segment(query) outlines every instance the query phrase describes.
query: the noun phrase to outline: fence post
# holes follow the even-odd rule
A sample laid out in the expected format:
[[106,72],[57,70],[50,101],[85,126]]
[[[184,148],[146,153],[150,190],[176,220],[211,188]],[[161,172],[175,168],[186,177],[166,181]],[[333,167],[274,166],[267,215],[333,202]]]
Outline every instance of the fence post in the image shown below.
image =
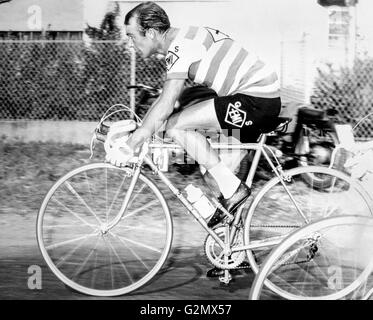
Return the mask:
[[[130,75],[130,85],[136,85],[136,52],[134,48],[132,47],[130,47],[131,62]],[[135,112],[135,90],[137,89],[130,89],[130,106],[131,110]]]

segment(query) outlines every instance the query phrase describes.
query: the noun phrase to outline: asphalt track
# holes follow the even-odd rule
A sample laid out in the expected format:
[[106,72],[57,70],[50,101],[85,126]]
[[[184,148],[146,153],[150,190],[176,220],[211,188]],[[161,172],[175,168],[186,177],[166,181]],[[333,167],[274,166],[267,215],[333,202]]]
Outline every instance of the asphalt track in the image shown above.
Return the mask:
[[[0,300],[58,300],[62,299],[73,300],[93,300],[97,299],[122,300],[248,300],[251,287],[255,277],[254,273],[250,270],[243,270],[235,271],[233,279],[229,285],[221,284],[217,278],[206,278],[206,272],[211,266],[204,254],[203,245],[206,234],[202,227],[189,216],[182,216],[174,217],[174,239],[171,252],[164,266],[151,282],[131,293],[123,296],[104,298],[88,296],[74,291],[67,287],[54,275],[45,262],[38,248],[36,237],[36,212],[33,217],[7,213],[1,215],[0,228]],[[30,287],[30,280],[34,274],[35,266],[40,268],[41,274],[40,280],[41,288]],[[268,293],[261,299],[274,300],[281,299],[276,295]]]
[[[174,239],[172,249],[165,265],[161,271],[150,283],[130,294],[112,298],[102,298],[87,296],[73,291],[62,283],[50,270],[46,264],[38,248],[36,238],[36,215],[32,218],[28,218],[17,215],[2,215],[0,239],[0,300],[17,299],[33,300],[38,299],[56,300],[61,299],[78,300],[85,299],[154,300],[199,300],[203,299],[232,300],[248,300],[250,289],[255,274],[250,270],[243,270],[237,271],[232,282],[228,285],[223,285],[216,279],[206,278],[206,272],[211,266],[204,256],[203,245],[205,231],[190,217],[185,217],[174,219]],[[32,266],[39,266],[41,271],[41,288],[29,288],[30,277],[34,275]]]

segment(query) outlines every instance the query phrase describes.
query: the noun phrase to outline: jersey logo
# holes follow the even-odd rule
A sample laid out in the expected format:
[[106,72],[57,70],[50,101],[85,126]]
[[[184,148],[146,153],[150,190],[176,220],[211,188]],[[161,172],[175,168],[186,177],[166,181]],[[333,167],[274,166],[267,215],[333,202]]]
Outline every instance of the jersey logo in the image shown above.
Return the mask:
[[207,27],[206,28],[208,32],[209,32],[212,37],[214,42],[217,42],[228,39],[231,39],[230,36],[227,35],[223,33],[218,30]]
[[238,100],[234,105],[231,103],[229,103],[226,114],[225,118],[225,122],[232,125],[237,127],[242,128],[245,123],[246,117],[246,112],[238,108],[242,105],[241,104]]
[[174,52],[170,51],[168,51],[168,53],[165,59],[166,64],[166,68],[168,72],[169,71],[179,58]]

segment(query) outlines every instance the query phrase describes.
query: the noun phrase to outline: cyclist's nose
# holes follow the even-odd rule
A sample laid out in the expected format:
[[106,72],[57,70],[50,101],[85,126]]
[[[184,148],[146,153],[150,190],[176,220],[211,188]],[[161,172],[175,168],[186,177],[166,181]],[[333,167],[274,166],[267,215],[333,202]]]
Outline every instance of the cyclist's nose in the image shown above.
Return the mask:
[[128,38],[128,46],[131,48],[135,48],[135,45],[133,39],[132,40],[129,36]]

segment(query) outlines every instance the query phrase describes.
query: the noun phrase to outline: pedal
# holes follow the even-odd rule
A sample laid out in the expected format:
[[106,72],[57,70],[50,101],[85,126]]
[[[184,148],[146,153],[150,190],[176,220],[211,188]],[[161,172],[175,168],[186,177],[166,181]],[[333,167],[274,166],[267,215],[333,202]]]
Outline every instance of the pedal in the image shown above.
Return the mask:
[[228,285],[232,279],[232,277],[229,271],[230,270],[225,270],[224,272],[224,276],[220,276],[219,279],[220,282],[226,285]]
[[240,270],[247,269],[251,269],[251,265],[247,262],[245,261],[243,262],[239,265],[232,270]]

